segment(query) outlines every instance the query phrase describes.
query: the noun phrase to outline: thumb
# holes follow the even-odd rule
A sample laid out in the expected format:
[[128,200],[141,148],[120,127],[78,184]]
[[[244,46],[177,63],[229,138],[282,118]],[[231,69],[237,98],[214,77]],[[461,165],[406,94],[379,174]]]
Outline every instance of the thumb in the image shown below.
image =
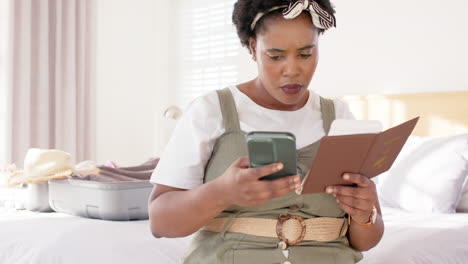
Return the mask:
[[280,162],[276,162],[274,163],[273,163],[265,165],[259,167],[251,168],[248,169],[253,178],[258,180],[259,179],[263,177],[277,172],[283,169],[284,165]]

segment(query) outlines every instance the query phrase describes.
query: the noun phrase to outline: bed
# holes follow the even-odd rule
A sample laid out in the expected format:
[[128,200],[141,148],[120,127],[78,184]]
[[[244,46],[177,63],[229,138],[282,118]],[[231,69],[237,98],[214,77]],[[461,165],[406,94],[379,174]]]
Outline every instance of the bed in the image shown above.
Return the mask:
[[358,119],[376,119],[382,121],[385,129],[394,126],[416,116],[421,116],[415,129],[389,172],[377,177],[376,181],[385,224],[385,233],[380,243],[368,252],[364,252],[364,258],[361,263],[371,264],[396,263],[414,264],[421,263],[468,263],[468,186],[467,182],[468,168],[468,91],[444,92],[415,94],[348,96],[341,98],[349,104],[352,111]]
[[[1,216],[0,224],[0,264],[48,264],[52,263],[61,264],[103,263],[122,264],[134,263],[145,264],[163,263],[168,264],[177,263],[190,241],[191,237],[171,239],[154,239],[151,235],[148,228],[148,221],[115,222],[83,218],[57,213],[38,213],[23,212]],[[468,214],[430,214],[405,212],[398,209],[384,207],[383,210],[386,227],[384,238],[376,248],[364,253],[364,259],[359,263],[374,264],[399,263],[403,264],[436,263],[467,263],[468,257]]]
[[447,214],[437,213],[419,213],[409,212],[399,209],[383,207],[383,212],[385,224],[385,233],[383,239],[376,247],[367,252],[364,252],[364,259],[359,263],[368,264],[385,264],[389,263],[412,264],[440,263],[463,264],[468,263],[468,213]]
[[[360,263],[372,264],[387,263],[415,264],[424,263],[468,263],[468,199],[468,187],[465,181],[468,174],[468,140],[468,118],[468,92],[452,92],[403,95],[381,96],[357,96],[343,97],[357,117],[363,119],[380,119],[387,128],[421,114],[421,119],[411,139],[388,174],[377,177],[377,183],[386,229],[381,242],[374,248],[364,253],[364,258]],[[171,239],[154,239],[150,233],[147,220],[123,222],[97,220],[56,213],[36,213],[25,211],[0,212],[0,264],[45,263],[110,263],[114,264],[133,263],[177,263],[190,242],[191,237]]]
[[5,213],[0,216],[0,264],[61,264],[104,263],[120,264],[137,263],[141,264],[150,263],[176,263],[190,241],[190,237],[173,239],[155,239],[150,233],[147,220],[120,222],[122,221],[110,221],[84,218],[60,213],[36,213],[25,211]]

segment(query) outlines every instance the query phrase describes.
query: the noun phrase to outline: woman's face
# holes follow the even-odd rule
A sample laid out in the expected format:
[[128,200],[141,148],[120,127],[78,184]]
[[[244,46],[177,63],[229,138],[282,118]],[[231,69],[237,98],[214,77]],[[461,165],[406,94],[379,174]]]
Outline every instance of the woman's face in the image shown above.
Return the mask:
[[261,100],[263,104],[275,109],[284,110],[295,110],[303,106],[307,100],[308,94],[307,88],[311,80],[316,68],[318,60],[318,33],[316,28],[312,24],[310,15],[303,13],[294,19],[289,20],[279,17],[267,18],[264,22],[263,29],[257,34],[256,39],[250,38],[250,47],[252,52],[257,59],[257,65],[259,74],[256,83]]

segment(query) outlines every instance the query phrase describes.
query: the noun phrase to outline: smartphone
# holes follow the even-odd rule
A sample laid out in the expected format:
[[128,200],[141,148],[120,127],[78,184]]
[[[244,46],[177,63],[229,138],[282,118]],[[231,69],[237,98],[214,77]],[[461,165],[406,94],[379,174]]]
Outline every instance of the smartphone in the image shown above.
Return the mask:
[[272,180],[286,176],[295,175],[297,174],[297,159],[295,137],[292,133],[286,132],[272,132],[254,131],[246,134],[246,140],[250,167],[258,167],[277,162],[281,162],[284,166],[282,170],[270,175],[265,176],[259,179],[261,180]]

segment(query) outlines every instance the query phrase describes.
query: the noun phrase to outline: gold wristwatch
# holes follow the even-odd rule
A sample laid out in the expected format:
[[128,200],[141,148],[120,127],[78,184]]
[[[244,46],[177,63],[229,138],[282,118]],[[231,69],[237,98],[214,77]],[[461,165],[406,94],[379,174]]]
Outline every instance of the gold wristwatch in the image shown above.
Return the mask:
[[[365,223],[361,223],[354,221],[359,225],[366,226],[371,225],[375,223],[377,218],[377,210],[375,206],[375,204],[372,209],[371,216],[370,214],[369,221]],[[349,221],[351,218],[352,217],[349,217]],[[350,224],[350,220],[349,223],[347,224]]]

